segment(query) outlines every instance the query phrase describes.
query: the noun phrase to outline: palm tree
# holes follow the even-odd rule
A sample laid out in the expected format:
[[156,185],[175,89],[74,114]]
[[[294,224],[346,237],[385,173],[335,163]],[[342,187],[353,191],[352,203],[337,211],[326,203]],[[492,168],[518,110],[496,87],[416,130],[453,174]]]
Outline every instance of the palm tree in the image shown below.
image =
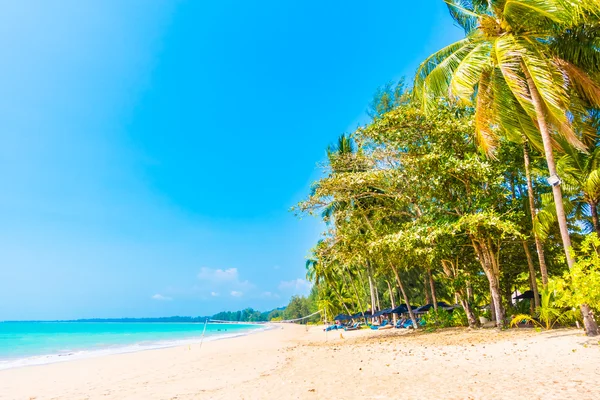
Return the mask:
[[598,147],[587,154],[583,154],[572,149],[559,159],[558,164],[559,169],[567,187],[567,194],[571,194],[570,201],[574,204],[576,208],[585,208],[591,219],[592,225],[590,230],[595,230],[600,236],[600,224],[598,214],[598,206],[600,203],[600,147]]
[[309,258],[306,262],[306,271],[307,269],[306,277],[308,281],[318,287],[325,286],[329,287],[336,296],[341,306],[343,306],[347,313],[350,314],[350,312],[339,289],[341,289],[335,285],[337,278],[331,268],[327,268],[322,262],[315,258]]
[[[533,226],[535,226],[537,211],[535,204],[535,197],[531,175],[531,161],[529,147],[529,143],[527,139],[523,137],[524,167],[527,187],[529,211]],[[545,259],[545,255],[541,239],[534,228],[533,233],[534,239],[538,256],[543,288],[545,288],[548,283],[548,276],[547,267]],[[534,293],[534,300],[536,307],[539,306],[539,298],[537,292],[537,285],[534,271],[530,271],[532,279],[532,289]],[[525,244],[525,249],[528,263],[531,257],[528,253],[528,248]]]
[[[533,143],[541,143],[553,183],[552,188],[557,218],[567,262],[570,269],[574,262],[570,252],[571,243],[553,151],[554,140],[551,134],[556,132],[575,147],[584,150],[584,146],[571,124],[572,115],[580,111],[572,106],[574,97],[593,105],[600,105],[600,85],[597,78],[585,72],[590,59],[597,60],[598,47],[594,42],[571,40],[577,34],[588,35],[586,25],[599,22],[600,4],[595,0],[566,1],[560,0],[446,0],[453,18],[466,32],[465,38],[433,54],[420,65],[414,83],[414,95],[427,111],[436,105],[440,96],[456,99],[468,104],[475,104],[476,141],[486,153],[492,156],[497,145],[498,125],[510,139],[520,138],[523,134]],[[590,310],[583,305],[584,322]],[[576,49],[564,46],[567,42]],[[588,333],[595,330],[591,325]]]
[[[327,157],[333,173],[337,173],[356,172],[360,171],[365,167],[360,164],[358,155],[360,154],[357,150],[352,138],[346,134],[342,134],[335,145],[328,146],[327,151]],[[326,221],[330,221],[335,218],[336,212],[355,207],[360,205],[357,201],[353,203],[335,200],[328,205],[321,214]],[[376,300],[377,296],[373,282],[373,272],[370,264],[367,259],[365,263],[369,288],[371,307],[372,312],[376,310]]]
[[[584,232],[596,231],[600,235],[600,223],[598,213],[598,207],[600,203],[600,146],[587,153],[582,153],[565,145],[565,154],[558,159],[557,169],[563,178],[566,197],[565,203],[568,214]],[[550,233],[556,220],[555,208],[551,198],[543,195],[544,205],[536,220],[536,230],[543,237],[547,237]]]

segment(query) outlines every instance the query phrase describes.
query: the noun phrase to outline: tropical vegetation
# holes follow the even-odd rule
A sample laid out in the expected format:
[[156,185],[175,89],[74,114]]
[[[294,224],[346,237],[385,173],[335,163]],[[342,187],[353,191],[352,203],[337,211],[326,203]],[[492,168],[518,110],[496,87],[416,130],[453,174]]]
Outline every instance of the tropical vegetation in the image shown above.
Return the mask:
[[[600,311],[600,278],[598,247],[600,188],[599,152],[600,120],[600,4],[598,0],[446,0],[450,16],[464,31],[464,38],[431,55],[419,66],[411,86],[390,83],[377,90],[368,112],[371,121],[349,134],[341,135],[337,143],[327,149],[327,162],[322,178],[315,182],[307,198],[295,207],[297,213],[315,215],[324,221],[325,232],[311,250],[307,263],[307,278],[314,284],[315,302],[327,320],[340,313],[374,310],[405,304],[414,327],[418,328],[412,305],[431,303],[435,306],[426,319],[433,326],[478,325],[484,313],[500,328],[521,322],[534,321],[544,328],[582,322],[588,335],[599,334],[593,311]],[[436,307],[439,300],[462,306],[457,317],[448,316]],[[531,304],[514,302],[514,292],[533,291]]]

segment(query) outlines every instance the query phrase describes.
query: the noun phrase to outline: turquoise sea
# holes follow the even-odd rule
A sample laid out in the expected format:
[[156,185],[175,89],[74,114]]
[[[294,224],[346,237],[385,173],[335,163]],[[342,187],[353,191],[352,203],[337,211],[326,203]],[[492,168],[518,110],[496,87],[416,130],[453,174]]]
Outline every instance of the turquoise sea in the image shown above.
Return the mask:
[[[0,322],[0,369],[29,365],[36,365],[98,355],[121,353],[196,343],[200,342],[204,327],[204,323],[122,322]],[[207,323],[204,341],[244,335],[257,330],[265,329],[265,325]]]

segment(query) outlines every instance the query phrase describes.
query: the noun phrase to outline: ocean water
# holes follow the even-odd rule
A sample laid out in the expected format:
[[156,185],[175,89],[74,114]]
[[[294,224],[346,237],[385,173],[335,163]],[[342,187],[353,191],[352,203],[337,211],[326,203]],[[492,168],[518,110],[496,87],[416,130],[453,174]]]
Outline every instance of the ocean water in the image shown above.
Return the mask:
[[[29,365],[36,365],[107,354],[113,354],[199,343],[204,329],[204,323],[156,323],[134,322],[0,322],[0,369],[4,369]],[[243,335],[259,330],[267,329],[265,325],[208,323],[203,341],[207,341]]]

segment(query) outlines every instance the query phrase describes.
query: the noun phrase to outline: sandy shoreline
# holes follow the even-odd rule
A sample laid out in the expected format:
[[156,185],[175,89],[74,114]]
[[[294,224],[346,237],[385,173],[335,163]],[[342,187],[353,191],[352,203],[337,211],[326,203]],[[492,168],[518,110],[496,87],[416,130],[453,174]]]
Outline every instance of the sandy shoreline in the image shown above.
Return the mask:
[[204,343],[201,349],[195,345],[114,355],[0,371],[0,399],[318,399],[325,398],[348,399],[408,398],[435,399],[553,399],[595,399],[600,397],[600,347],[597,340],[587,338],[578,330],[559,330],[540,333],[530,330],[511,330],[504,332],[461,329],[432,333],[409,333],[397,330],[379,332],[367,330],[326,334],[318,327],[308,328],[296,325],[282,325],[274,329],[246,336]]

